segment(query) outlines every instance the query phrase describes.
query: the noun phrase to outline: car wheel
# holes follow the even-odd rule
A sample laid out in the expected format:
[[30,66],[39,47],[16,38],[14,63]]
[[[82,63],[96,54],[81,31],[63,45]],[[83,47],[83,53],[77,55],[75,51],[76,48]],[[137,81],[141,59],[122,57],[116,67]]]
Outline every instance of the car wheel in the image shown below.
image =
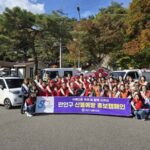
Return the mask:
[[4,106],[6,109],[10,109],[12,106],[10,99],[6,98],[4,101]]

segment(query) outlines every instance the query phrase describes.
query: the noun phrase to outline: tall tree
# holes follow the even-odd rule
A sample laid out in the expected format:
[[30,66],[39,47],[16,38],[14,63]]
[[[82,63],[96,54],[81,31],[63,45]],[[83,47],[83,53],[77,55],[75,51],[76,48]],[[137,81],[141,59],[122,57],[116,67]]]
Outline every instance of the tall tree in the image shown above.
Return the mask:
[[[0,24],[0,38],[2,38],[3,39],[0,47],[3,50],[4,46],[7,51],[3,51],[0,55],[2,56],[2,54],[6,52],[9,60],[23,60],[25,61],[30,57],[34,58],[35,67],[34,68],[34,73],[37,74],[38,66],[38,60],[42,60],[45,62],[54,63],[58,63],[59,51],[58,44],[60,41],[60,37],[63,44],[65,51],[66,49],[66,44],[69,38],[71,38],[69,32],[70,29],[71,31],[71,20],[66,17],[64,17],[55,13],[56,14],[46,15],[35,15],[25,10],[21,10],[21,9],[17,7],[12,9],[12,10],[7,8],[4,13],[0,16],[1,23]],[[10,46],[5,46],[8,44]]]
[[149,47],[150,37],[150,25],[149,27],[150,21],[150,1],[148,0],[133,0],[128,10],[128,14],[125,22],[126,26],[126,35],[127,41],[124,46],[124,51],[126,54],[133,55],[141,51],[142,51],[142,49]]
[[43,24],[45,26],[42,28],[46,29],[43,31],[42,38],[42,39],[40,38],[37,42],[38,45],[39,43],[39,47],[40,59],[50,64],[54,64],[58,65],[59,61],[59,51],[60,41],[62,44],[62,53],[65,54],[67,53],[67,49],[66,45],[68,41],[71,37],[70,33],[68,32],[70,31],[72,26],[71,21],[72,20],[64,16],[62,16],[56,13],[52,13],[51,15],[45,15],[44,20],[42,20],[40,16],[38,16],[39,24]]
[[[72,33],[73,37],[79,44],[79,48],[83,55],[84,57],[86,54],[86,59],[81,63],[87,64],[94,65],[92,66],[99,65],[105,56],[111,52],[114,51],[118,50],[122,45],[124,41],[124,21],[126,14],[126,9],[121,6],[122,5],[114,2],[113,1],[112,5],[107,8],[103,9],[101,9],[99,13],[95,16],[97,17],[81,20],[81,22],[75,24],[74,29]],[[81,59],[82,61],[82,57],[81,55]]]
[[[11,10],[11,9],[6,8],[5,12],[3,13],[1,27],[2,25],[1,31],[1,35],[5,35],[10,42],[11,42],[9,50],[10,53],[16,55],[17,59],[20,58],[24,58],[25,61],[27,58],[28,50],[31,49],[32,51],[32,55],[34,56],[35,66],[35,75],[37,72],[38,62],[37,58],[37,54],[35,50],[34,39],[35,41],[35,35],[38,33],[36,29],[34,29],[35,21],[35,17],[32,13],[25,11],[27,10],[22,10],[18,7],[16,7]],[[19,56],[21,57],[18,57]]]

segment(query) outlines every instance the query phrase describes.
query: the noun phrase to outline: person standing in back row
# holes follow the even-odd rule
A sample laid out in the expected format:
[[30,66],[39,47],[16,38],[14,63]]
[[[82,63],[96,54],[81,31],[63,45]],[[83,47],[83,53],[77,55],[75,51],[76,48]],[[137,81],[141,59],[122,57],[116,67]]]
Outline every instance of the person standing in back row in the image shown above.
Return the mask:
[[23,101],[21,107],[21,114],[24,114],[25,113],[25,109],[24,108],[26,99],[28,98],[30,93],[29,90],[29,79],[25,78],[27,79],[24,79],[24,81],[21,87],[21,89],[23,96]]

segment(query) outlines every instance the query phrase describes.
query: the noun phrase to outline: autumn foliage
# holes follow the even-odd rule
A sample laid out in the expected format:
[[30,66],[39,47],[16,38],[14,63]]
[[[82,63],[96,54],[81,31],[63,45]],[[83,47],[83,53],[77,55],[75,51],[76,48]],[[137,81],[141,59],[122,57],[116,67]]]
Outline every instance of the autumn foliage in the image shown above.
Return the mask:
[[134,55],[147,48],[150,48],[150,0],[133,0],[129,8],[127,18],[125,23],[126,25],[126,32],[128,40],[123,46],[123,47],[125,54]]
[[6,9],[0,16],[0,60],[17,61],[25,61],[29,58],[34,58],[35,62],[35,70],[38,70],[38,60],[42,61],[48,65],[59,65],[60,48],[61,46],[62,54],[62,66],[67,67],[78,66],[79,63],[82,68],[89,69],[95,69],[101,66],[102,62],[106,60],[109,57],[108,65],[117,69],[118,67],[127,68],[131,67],[138,68],[150,68],[149,59],[150,61],[150,0],[132,0],[128,8],[124,8],[123,5],[113,1],[107,8],[100,8],[99,12],[94,16],[90,16],[87,18],[81,18],[80,22],[73,18],[69,18],[54,11],[52,14],[32,14],[32,13],[17,7],[12,9]]

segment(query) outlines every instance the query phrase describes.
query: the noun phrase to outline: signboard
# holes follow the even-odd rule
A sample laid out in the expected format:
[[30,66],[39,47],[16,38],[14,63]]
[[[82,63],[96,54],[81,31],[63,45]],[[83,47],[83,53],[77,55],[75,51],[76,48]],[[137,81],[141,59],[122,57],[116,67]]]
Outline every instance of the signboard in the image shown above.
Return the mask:
[[129,99],[113,98],[94,97],[74,97],[69,96],[71,97],[37,97],[36,109],[36,113],[63,113],[68,114],[66,113],[75,114],[99,114],[106,115],[125,116],[130,116],[131,114],[131,107]]
[[54,97],[45,97],[39,96],[37,97],[36,106],[36,112],[39,113],[54,113]]

